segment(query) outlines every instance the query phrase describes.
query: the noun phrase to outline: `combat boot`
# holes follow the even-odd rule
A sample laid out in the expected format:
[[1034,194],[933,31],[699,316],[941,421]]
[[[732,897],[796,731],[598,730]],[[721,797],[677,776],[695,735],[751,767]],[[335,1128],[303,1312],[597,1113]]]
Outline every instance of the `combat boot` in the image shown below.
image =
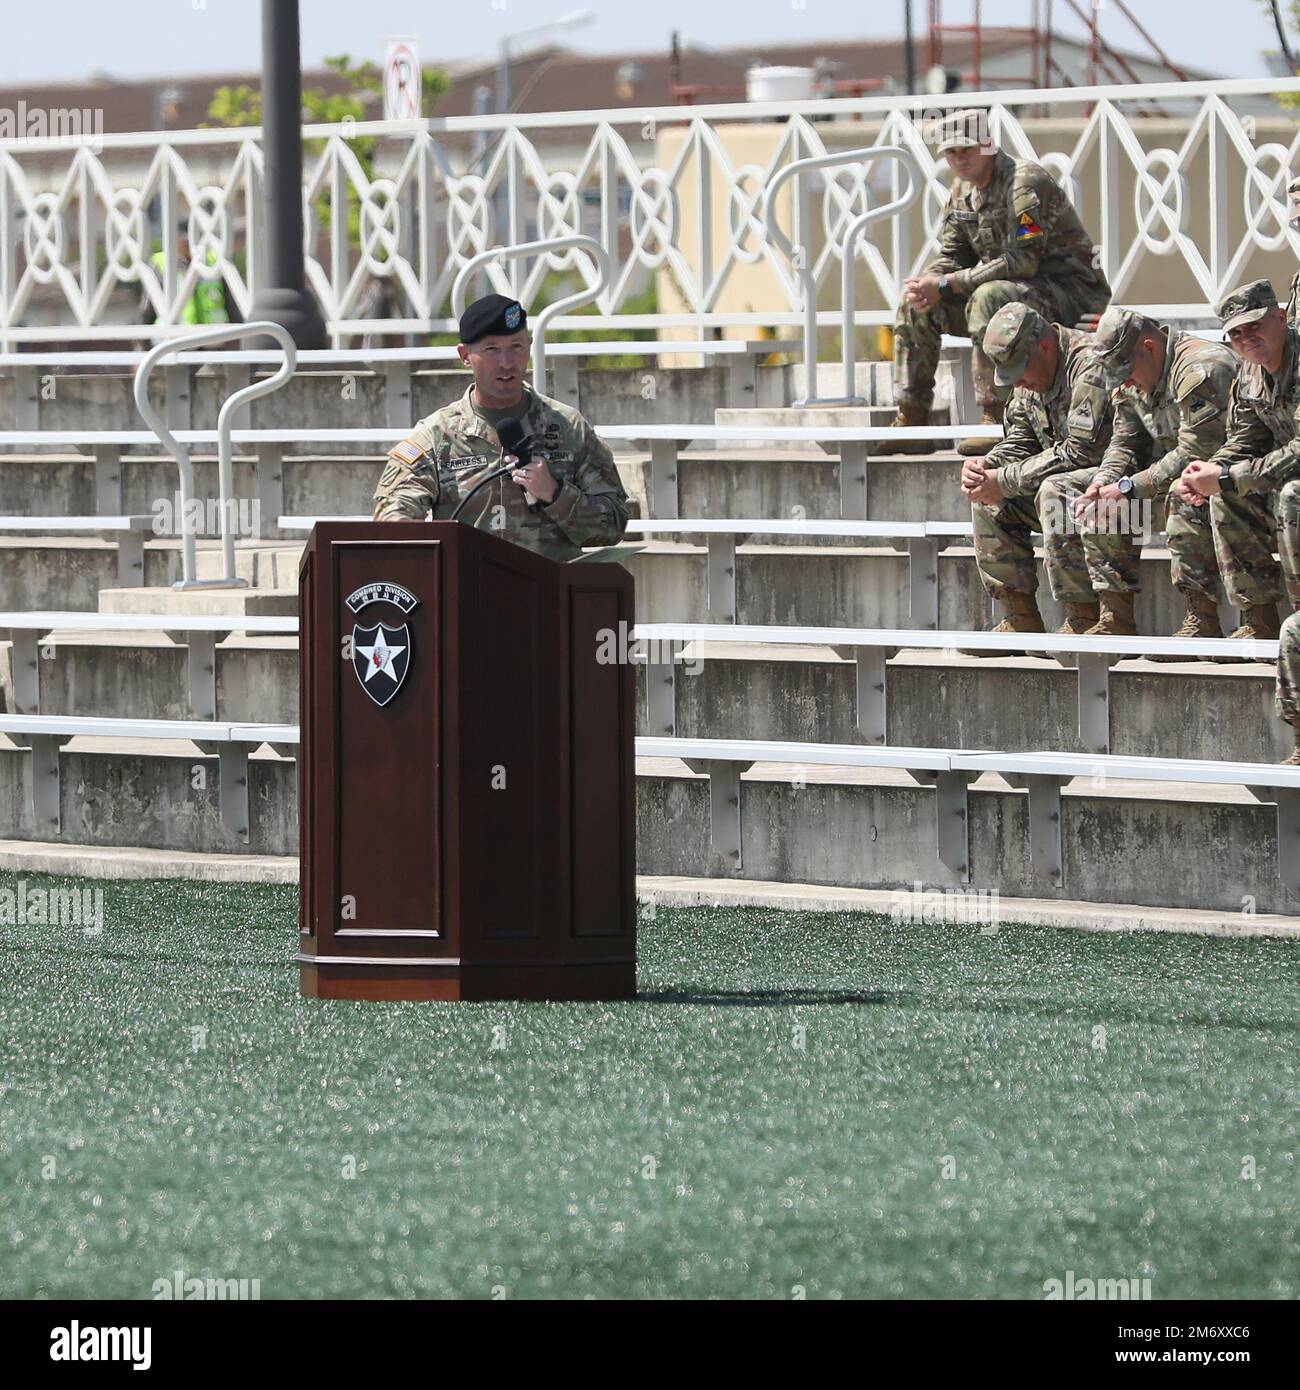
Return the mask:
[[1099,591],[1100,615],[1097,621],[1084,635],[1101,636],[1137,636],[1133,610],[1135,595],[1130,591]]
[[[895,416],[888,428],[923,427],[930,425],[931,406],[929,402],[900,402]],[[877,442],[874,452],[878,454],[900,454],[909,455],[930,454],[942,447],[939,441],[931,439],[915,439],[894,442],[886,439]]]
[[[1045,629],[1035,594],[1011,590],[1001,602],[1007,615],[990,631],[994,633],[1044,633]],[[981,657],[1025,656],[1023,651],[1005,651],[986,649],[959,649],[962,654]]]
[[1285,766],[1300,766],[1300,727],[1293,727],[1293,732],[1295,744],[1295,749],[1289,757],[1283,760],[1280,765]]
[[[995,438],[975,438],[962,439],[957,446],[957,452],[964,457],[981,457],[988,454],[999,441]],[[1002,426],[1004,418],[1004,404],[1000,401],[983,404],[981,424]]]
[[[1171,636],[1176,638],[1191,637],[1222,638],[1222,633],[1216,603],[1200,590],[1183,590],[1187,606],[1187,611],[1181,626]],[[1156,654],[1149,656],[1150,660],[1157,662],[1175,662],[1188,659],[1177,655]]]
[[[1276,603],[1255,604],[1246,608],[1243,623],[1225,640],[1236,641],[1276,640],[1279,636],[1280,624]],[[1264,664],[1273,664],[1274,658],[1228,655],[1210,658],[1218,664],[1234,664],[1241,661],[1255,660]]]
[[1064,602],[1063,606],[1065,613],[1064,623],[1057,630],[1058,635],[1080,635],[1086,632],[1099,621],[1100,613],[1099,602],[1085,603]]

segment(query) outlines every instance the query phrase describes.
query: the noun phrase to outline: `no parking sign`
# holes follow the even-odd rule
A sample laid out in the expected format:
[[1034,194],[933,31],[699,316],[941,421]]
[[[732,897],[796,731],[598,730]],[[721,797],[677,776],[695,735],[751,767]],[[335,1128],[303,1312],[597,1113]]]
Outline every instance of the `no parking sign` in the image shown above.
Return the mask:
[[422,111],[422,83],[416,41],[408,39],[396,39],[389,42],[383,73],[384,120],[407,120],[420,118]]

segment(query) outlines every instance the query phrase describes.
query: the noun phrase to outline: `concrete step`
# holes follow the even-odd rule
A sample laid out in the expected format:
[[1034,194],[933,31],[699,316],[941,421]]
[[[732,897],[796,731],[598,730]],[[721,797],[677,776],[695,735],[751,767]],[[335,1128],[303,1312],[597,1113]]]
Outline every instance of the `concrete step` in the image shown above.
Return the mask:
[[[115,547],[97,540],[0,541],[0,607],[13,610],[68,609],[152,612],[159,593],[166,603],[204,602],[227,603],[237,607],[179,608],[173,611],[285,613],[296,611],[297,547],[252,548],[244,570],[271,599],[260,607],[242,591],[195,591],[176,597],[169,588],[181,573],[176,542],[149,542],[145,548],[145,585],[136,590],[118,587]],[[737,621],[748,623],[880,627],[911,627],[908,555],[890,546],[828,545],[744,545],[738,547],[736,571]],[[637,616],[643,622],[709,622],[706,551],[699,546],[656,540],[626,562],[637,580]],[[993,607],[980,583],[969,546],[952,546],[940,553],[937,570],[939,627],[956,630],[978,630],[994,619]],[[1183,605],[1170,583],[1168,553],[1151,548],[1141,561],[1142,592],[1137,603],[1139,631],[1153,634],[1172,633],[1183,619]],[[1040,564],[1040,606],[1047,624],[1059,626],[1062,613],[1049,595]]]
[[[384,370],[301,370],[279,390],[249,404],[247,420],[236,427],[279,428],[309,425],[321,428],[393,426],[399,437],[411,423],[462,397],[470,378],[463,368],[439,364],[423,369],[413,362],[408,395],[389,400]],[[737,404],[752,395],[760,405],[792,401],[790,366],[758,366],[754,390],[732,400],[728,366],[718,361],[706,366],[682,365],[682,357],[665,357],[657,367],[650,357],[630,368],[578,367],[579,407],[595,422],[634,424],[668,419],[710,423],[716,405]],[[140,429],[142,425],[132,397],[134,377],[128,368],[110,373],[72,376],[61,370],[52,375],[54,394],[37,400],[40,428]],[[192,428],[215,428],[219,411],[232,388],[223,366],[190,369],[187,398],[181,400]],[[0,375],[0,418],[16,419],[13,375]],[[151,383],[151,396],[160,411],[164,407],[163,371]],[[647,375],[654,381],[653,396],[645,395]]]
[[105,588],[99,591],[98,611],[105,613],[141,613],[212,614],[258,616],[297,615],[298,591],[296,587],[272,589],[197,589],[180,591],[169,587]]
[[[1078,735],[1078,674],[1052,660],[1031,657],[988,659],[914,650],[901,652],[887,663],[887,741],[891,746],[1074,752],[1090,751]],[[677,736],[855,744],[867,741],[856,722],[855,664],[824,648],[795,648],[782,652],[739,646],[684,649],[674,684]],[[1110,668],[1110,751],[1117,754],[1270,763],[1291,755],[1295,743],[1274,712],[1275,668],[1270,664],[1159,663],[1127,659]],[[645,670],[638,669],[638,733],[655,734],[645,702]],[[1171,717],[1171,711],[1195,710],[1195,718]]]
[[[1028,798],[990,773],[973,784],[967,801],[971,878],[961,883],[939,861],[935,846],[936,795],[899,772],[756,766],[740,779],[741,860],[723,859],[712,850],[709,784],[674,760],[641,760],[637,780],[637,870],[643,874],[779,881],[877,890],[950,885],[965,893],[1209,910],[1295,913],[1298,905],[1277,877],[1276,812],[1238,788],[1116,783],[1102,790],[1078,782],[1063,789],[1060,824],[1064,872],[1059,886],[1034,868],[1029,851]],[[151,846],[159,850],[291,856],[297,849],[296,763],[262,750],[248,761],[249,836],[246,842],[220,821],[218,761],[185,744],[110,749],[103,740],[75,739],[60,753],[61,844]],[[50,842],[49,828],[35,825],[28,803],[30,755],[0,741],[0,816],[11,840]]]
[[759,879],[871,888],[955,887],[969,893],[1246,912],[1296,913],[1300,903],[1283,885],[1277,872],[1276,807],[1255,802],[1243,789],[1114,782],[1100,790],[1083,779],[1063,788],[1060,824],[1064,873],[1060,888],[1034,869],[1029,848],[1028,797],[989,773],[971,785],[967,810],[972,879],[960,885],[938,859],[935,847],[935,803],[931,790],[917,787],[904,773],[782,768],[759,764],[740,778],[741,865],[711,850],[709,781],[671,760],[642,760],[637,767],[637,869],[641,874]]
[[[1010,751],[1088,751],[1078,735],[1076,672],[1041,658],[982,659],[914,650],[901,652],[888,663],[887,742],[894,746],[987,747]],[[738,644],[685,649],[676,680],[676,733],[681,736],[854,744],[867,740],[856,724],[855,665],[826,648],[770,649]],[[1260,662],[1223,666],[1202,662],[1171,664],[1126,659],[1110,669],[1111,751],[1125,755],[1272,762],[1289,755],[1293,745],[1273,709],[1274,669]],[[162,634],[95,634],[56,631],[40,650],[41,712],[114,717],[194,718],[189,699],[187,650]],[[298,655],[296,638],[233,635],[216,647],[216,718],[236,722],[295,723],[298,719]],[[637,733],[664,734],[651,723],[645,700],[645,670],[638,667]],[[6,709],[13,709],[7,650],[0,644],[0,681]],[[1169,718],[1170,710],[1196,710],[1196,718]]]
[[[889,547],[744,545],[737,548],[736,579],[737,622],[752,624],[909,627],[908,556]],[[706,555],[702,548],[658,541],[625,562],[637,581],[637,621],[705,622],[725,619],[709,612]],[[940,553],[937,571],[939,622],[941,629],[980,630],[995,621],[994,607],[981,584],[970,546],[952,546]],[[1182,621],[1185,606],[1171,584],[1167,551],[1147,551],[1139,564],[1142,589],[1135,608],[1140,632],[1165,635],[1174,631]],[[1059,627],[1063,617],[1061,608],[1050,596],[1040,560],[1039,606],[1048,627]]]
[[[741,449],[731,444],[725,449],[690,449],[678,457],[678,514],[690,516],[838,519],[841,515],[839,457],[814,449]],[[959,491],[960,458],[949,449],[930,456],[887,456],[868,461],[867,517],[888,521],[969,520],[969,506]],[[281,460],[281,515],[369,515],[383,462],[379,457],[306,457]],[[32,497],[40,497],[47,515],[94,515],[98,509],[94,463],[89,460],[42,460],[0,460],[0,514],[32,513]],[[176,470],[169,460],[125,460],[111,470],[121,481],[111,498],[113,511],[153,515],[163,506],[174,510]],[[648,516],[645,454],[618,454],[619,474],[639,516]],[[246,516],[259,495],[255,466],[236,462],[234,496],[243,500]],[[195,497],[206,500],[217,496],[216,467],[197,463]],[[263,538],[275,540],[274,519],[263,504],[256,517]]]

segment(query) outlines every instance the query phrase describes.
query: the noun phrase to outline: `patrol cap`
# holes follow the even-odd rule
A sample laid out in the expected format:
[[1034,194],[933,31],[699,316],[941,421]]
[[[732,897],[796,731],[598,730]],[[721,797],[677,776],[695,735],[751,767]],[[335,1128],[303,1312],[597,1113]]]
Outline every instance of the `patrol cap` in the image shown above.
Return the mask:
[[1279,307],[1276,295],[1271,282],[1264,278],[1238,288],[1228,295],[1218,306],[1216,312],[1226,333],[1240,326],[1260,320],[1271,310]]
[[950,149],[963,148],[979,148],[992,143],[989,126],[989,112],[985,109],[969,109],[951,113],[943,119],[940,126],[937,153],[944,154]]
[[1158,331],[1158,327],[1153,320],[1132,310],[1112,306],[1101,316],[1094,334],[1093,355],[1101,367],[1106,388],[1112,391],[1123,385],[1132,373],[1134,358],[1139,339],[1144,335]]
[[527,315],[523,307],[517,300],[497,294],[488,294],[468,305],[459,320],[459,341],[464,344],[471,344],[488,335],[510,335],[526,327]]
[[1049,332],[1049,324],[1038,312],[1023,302],[1014,302],[1004,306],[995,313],[989,322],[983,342],[983,350],[995,365],[995,379],[1001,385],[1014,385],[1025,373],[1032,347]]

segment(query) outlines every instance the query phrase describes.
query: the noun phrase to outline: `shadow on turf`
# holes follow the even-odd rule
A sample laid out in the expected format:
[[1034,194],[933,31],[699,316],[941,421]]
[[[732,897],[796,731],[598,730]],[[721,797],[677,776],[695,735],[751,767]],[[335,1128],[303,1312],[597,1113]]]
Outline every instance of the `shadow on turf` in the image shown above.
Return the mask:
[[726,991],[712,990],[695,992],[680,990],[638,991],[635,1002],[658,1004],[691,1004],[754,1007],[779,1005],[836,1004],[866,1005],[902,1002],[906,996],[900,992],[866,992],[807,989],[771,989],[750,991]]

